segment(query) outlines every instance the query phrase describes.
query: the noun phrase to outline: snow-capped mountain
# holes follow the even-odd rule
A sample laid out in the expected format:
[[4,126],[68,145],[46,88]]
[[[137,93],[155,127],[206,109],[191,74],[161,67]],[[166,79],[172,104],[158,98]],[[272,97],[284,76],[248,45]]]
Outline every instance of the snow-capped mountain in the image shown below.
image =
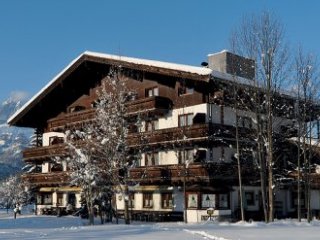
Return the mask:
[[6,122],[9,117],[22,106],[22,101],[18,99],[12,97],[0,104],[0,180],[12,174],[20,171],[23,166],[22,155],[22,150],[28,146],[33,130],[31,129],[18,128],[14,127],[9,127]]
[[2,103],[0,107],[0,124],[2,124],[6,123],[7,119],[16,111],[20,108],[22,104],[21,105],[21,100],[15,99],[11,97],[10,98]]

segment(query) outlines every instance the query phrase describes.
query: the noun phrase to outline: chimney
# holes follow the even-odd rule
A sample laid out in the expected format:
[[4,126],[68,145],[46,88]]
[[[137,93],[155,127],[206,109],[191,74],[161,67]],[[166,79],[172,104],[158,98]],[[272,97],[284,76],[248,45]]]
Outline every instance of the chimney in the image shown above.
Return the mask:
[[209,53],[208,58],[209,68],[216,71],[231,74],[248,79],[253,80],[255,76],[255,64],[254,60],[237,55],[230,52],[226,50],[224,50],[218,53],[210,54]]

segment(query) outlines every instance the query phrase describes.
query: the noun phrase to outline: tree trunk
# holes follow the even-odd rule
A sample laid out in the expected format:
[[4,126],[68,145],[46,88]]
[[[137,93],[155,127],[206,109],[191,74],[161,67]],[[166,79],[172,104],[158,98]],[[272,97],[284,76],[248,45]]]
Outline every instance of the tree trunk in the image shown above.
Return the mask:
[[[265,154],[263,157],[263,146],[262,133],[261,118],[257,108],[256,111],[257,127],[258,137],[257,150],[258,154],[259,170],[260,178],[261,198],[264,216],[264,220],[267,224],[268,220],[268,203],[266,193],[266,167]],[[258,102],[258,98],[256,98],[257,103]]]
[[124,204],[124,212],[125,224],[130,224],[129,209],[129,195],[128,186],[126,183],[125,187],[125,191]]
[[264,214],[264,218],[265,222],[268,222],[268,203],[266,195],[266,170],[264,158],[262,157],[262,153],[261,142],[258,143],[259,148],[258,150],[258,154],[260,165],[260,176],[261,186],[261,198],[263,209]]
[[297,188],[297,213],[298,221],[301,222],[301,171],[300,154],[300,123],[299,121],[298,134],[298,144],[297,148],[298,156],[297,163],[298,161],[297,168],[298,166]]
[[271,83],[272,85],[272,80],[270,77],[272,72],[271,71],[271,67],[269,62],[267,69],[269,69],[266,71],[268,76],[267,81],[267,109],[268,117],[267,115],[268,122],[267,131],[268,153],[267,151],[268,163],[268,190],[269,212],[269,222],[273,222],[274,220],[274,191],[273,170],[273,126],[272,95],[272,88]]
[[307,213],[307,219],[309,223],[310,223],[312,219],[311,208],[311,188],[310,184],[311,166],[312,148],[312,127],[310,123],[309,130],[309,154],[308,159],[307,172],[308,170],[307,177]]
[[93,206],[89,206],[91,207],[88,207],[89,221],[89,225],[94,225],[94,210]]
[[239,141],[238,121],[239,119],[237,107],[236,106],[235,112],[236,110],[236,144],[237,158],[238,176],[239,188],[240,198],[240,202],[241,220],[245,222],[244,206],[243,190],[242,183],[242,176],[240,158]]
[[88,209],[88,213],[89,225],[94,225],[94,208],[93,203],[91,198],[91,194],[88,194],[86,198],[87,205]]
[[102,207],[100,204],[98,209],[99,213],[100,219],[101,224],[104,224],[104,220],[103,215]]

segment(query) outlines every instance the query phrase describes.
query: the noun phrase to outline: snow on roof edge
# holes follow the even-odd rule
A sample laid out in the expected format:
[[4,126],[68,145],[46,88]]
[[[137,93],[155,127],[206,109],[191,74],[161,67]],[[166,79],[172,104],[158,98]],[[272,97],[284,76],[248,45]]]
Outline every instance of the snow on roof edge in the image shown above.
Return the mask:
[[227,52],[232,53],[227,49],[223,49],[222,51],[214,53],[207,54],[207,57],[213,56],[223,53],[229,53]]
[[83,54],[90,56],[103,58],[131,63],[139,65],[145,65],[154,67],[158,67],[172,70],[176,70],[195,74],[202,75],[210,75],[212,71],[212,70],[208,68],[189,65],[174,63],[155,60],[153,60],[138,58],[129,57],[118,55],[114,55],[102,53],[87,51]]

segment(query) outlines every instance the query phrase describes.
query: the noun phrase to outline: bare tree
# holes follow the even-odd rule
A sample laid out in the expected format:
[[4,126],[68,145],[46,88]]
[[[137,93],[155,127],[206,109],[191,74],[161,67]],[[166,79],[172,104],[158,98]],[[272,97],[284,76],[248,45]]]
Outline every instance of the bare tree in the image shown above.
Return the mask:
[[[262,87],[264,92],[264,99],[255,111],[257,116],[259,134],[266,132],[265,136],[261,136],[260,140],[264,142],[259,144],[266,146],[266,164],[268,175],[268,207],[264,207],[265,221],[273,221],[274,217],[274,184],[273,168],[274,164],[273,153],[273,133],[274,123],[273,119],[274,113],[274,101],[273,96],[280,88],[287,75],[288,48],[284,41],[284,34],[282,25],[270,12],[262,12],[262,14],[245,17],[240,25],[234,32],[232,36],[234,46],[237,53],[255,60],[256,78],[254,83],[256,87]],[[261,172],[262,198],[265,192],[263,184],[264,165],[263,156],[261,156]],[[266,130],[260,129],[262,125],[260,121],[263,113],[266,117]]]
[[[298,173],[297,188],[298,194],[297,198],[298,202],[297,211],[299,221],[301,221],[301,178],[302,176],[305,183],[305,195],[307,207],[307,217],[308,221],[311,221],[311,217],[310,200],[311,196],[310,191],[310,175],[311,167],[312,145],[312,134],[313,128],[312,123],[313,115],[312,106],[314,101],[318,95],[318,78],[317,59],[311,54],[305,54],[300,46],[295,57],[295,63],[296,83],[297,105],[296,112],[298,124],[298,153],[297,165]],[[301,156],[300,152],[302,152],[303,166],[303,176],[301,170]]]

